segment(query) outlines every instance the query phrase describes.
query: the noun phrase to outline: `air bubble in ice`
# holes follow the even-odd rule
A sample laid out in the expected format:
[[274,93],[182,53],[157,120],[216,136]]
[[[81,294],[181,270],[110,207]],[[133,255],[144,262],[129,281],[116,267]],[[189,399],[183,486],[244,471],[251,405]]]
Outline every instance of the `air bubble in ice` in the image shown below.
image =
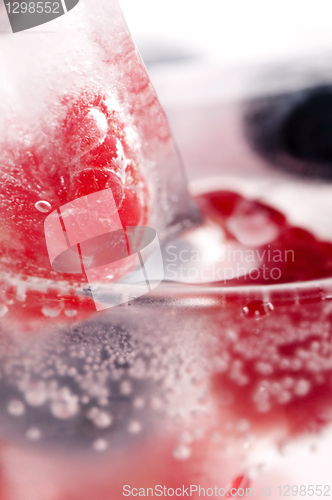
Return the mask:
[[137,421],[132,421],[128,426],[128,432],[133,433],[131,434],[136,434],[140,432],[141,430],[141,424]]
[[39,201],[35,203],[35,207],[38,211],[43,213],[47,213],[51,211],[52,207],[50,203],[46,201]]
[[4,304],[0,304],[0,317],[1,317],[5,316],[8,311],[8,307]]
[[98,439],[94,441],[92,446],[95,451],[102,452],[106,450],[108,446],[107,441],[101,438]]
[[42,309],[42,313],[43,313],[45,317],[53,318],[58,317],[61,311],[57,309],[52,308],[45,306]]
[[13,416],[19,416],[23,415],[25,411],[25,407],[23,403],[19,400],[13,399],[8,403],[7,408],[8,413]]
[[26,433],[26,437],[30,440],[39,440],[41,436],[41,431],[36,427],[31,427]]
[[175,459],[180,460],[185,460],[189,458],[191,454],[191,452],[190,448],[184,445],[180,445],[174,450],[173,455]]

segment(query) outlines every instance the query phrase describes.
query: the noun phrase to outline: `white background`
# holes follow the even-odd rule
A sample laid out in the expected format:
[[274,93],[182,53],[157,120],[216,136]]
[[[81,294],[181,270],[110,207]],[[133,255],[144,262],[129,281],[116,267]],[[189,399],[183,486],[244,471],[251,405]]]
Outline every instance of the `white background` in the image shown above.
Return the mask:
[[194,0],[119,0],[133,36],[138,46],[152,45],[157,42],[192,50],[224,65],[253,61],[260,62],[278,59],[310,52],[313,53],[332,46],[332,0],[205,0],[200,2]]

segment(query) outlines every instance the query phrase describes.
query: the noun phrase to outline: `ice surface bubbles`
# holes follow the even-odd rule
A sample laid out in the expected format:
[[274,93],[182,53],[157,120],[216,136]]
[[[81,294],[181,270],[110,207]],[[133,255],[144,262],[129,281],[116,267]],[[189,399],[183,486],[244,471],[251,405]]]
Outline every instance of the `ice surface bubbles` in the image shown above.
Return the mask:
[[182,384],[193,388],[185,401],[181,401],[182,418],[192,417],[192,408],[197,406],[205,389],[200,385],[191,386],[193,367],[198,374],[197,361],[200,357],[201,349],[196,342],[191,342],[188,350],[183,351],[183,338],[171,330],[156,342],[154,327],[133,319],[133,327],[130,322],[104,322],[98,319],[78,324],[73,323],[57,326],[37,338],[24,335],[12,339],[9,349],[7,336],[0,336],[0,388],[4,396],[5,406],[0,408],[0,433],[25,445],[47,448],[63,447],[67,450],[84,449],[90,452],[103,452],[132,444],[144,438],[157,424],[162,425],[164,417],[172,419],[178,414],[180,392],[175,390]]

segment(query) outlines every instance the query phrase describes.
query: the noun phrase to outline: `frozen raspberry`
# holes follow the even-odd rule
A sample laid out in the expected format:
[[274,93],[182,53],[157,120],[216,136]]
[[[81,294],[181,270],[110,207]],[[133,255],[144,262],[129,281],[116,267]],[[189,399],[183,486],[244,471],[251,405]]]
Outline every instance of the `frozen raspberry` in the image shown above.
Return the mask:
[[[15,142],[8,142],[2,146],[2,163],[0,171],[0,214],[2,222],[0,233],[0,270],[15,276],[20,275],[73,283],[86,281],[85,275],[74,275],[57,273],[51,267],[46,246],[44,231],[44,220],[48,213],[73,200],[107,188],[111,189],[118,209],[122,225],[146,225],[148,216],[148,194],[146,182],[141,168],[136,135],[129,125],[124,123],[123,116],[108,107],[108,96],[99,92],[83,92],[79,98],[67,96],[61,103],[62,114],[58,114],[58,120],[51,130],[46,122],[44,135],[20,134]],[[121,269],[117,269],[116,279],[121,275]],[[25,310],[30,307],[22,300]],[[123,275],[129,270],[123,268]]]

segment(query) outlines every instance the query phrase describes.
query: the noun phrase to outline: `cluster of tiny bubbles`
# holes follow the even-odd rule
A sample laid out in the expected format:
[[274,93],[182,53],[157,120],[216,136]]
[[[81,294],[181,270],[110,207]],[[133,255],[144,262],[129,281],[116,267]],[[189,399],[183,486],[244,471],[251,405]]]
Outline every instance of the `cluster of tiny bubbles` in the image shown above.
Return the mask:
[[[215,334],[214,352],[212,356],[211,368],[218,378],[220,396],[227,406],[236,407],[239,400],[244,398],[251,409],[261,414],[272,412],[278,407],[292,404],[309,397],[318,389],[321,393],[332,390],[332,354],[330,318],[330,310],[325,311],[315,305],[305,308],[296,303],[279,306],[278,315],[273,314],[273,304],[267,300],[247,301],[242,315],[234,315],[223,322],[219,321],[219,330]],[[332,416],[328,417],[322,415],[322,409],[315,406],[311,413],[313,418],[331,422]],[[220,333],[220,325],[224,325],[222,335]],[[256,317],[264,319],[260,322],[255,321]]]
[[[102,315],[80,324],[56,325],[33,336],[0,334],[0,435],[23,445],[53,449],[61,447],[71,451],[83,449],[96,453],[108,452],[116,447],[126,446],[145,438],[158,424],[164,429],[169,428],[161,422],[194,415],[204,407],[202,394],[205,390],[197,381],[199,370],[197,366],[201,355],[194,337],[189,337],[189,344],[185,345],[181,333],[169,329],[169,319],[165,313],[164,323],[168,328],[163,335],[156,336],[155,324],[142,315],[141,322],[124,320],[121,307],[118,320],[114,311],[112,316]],[[183,442],[174,453],[175,459],[184,460],[190,456],[189,446]],[[44,313],[54,318],[53,310],[44,307]]]
[[52,209],[52,207],[50,203],[46,201],[42,200],[35,202],[35,207],[39,212],[43,213],[47,213],[51,211]]

